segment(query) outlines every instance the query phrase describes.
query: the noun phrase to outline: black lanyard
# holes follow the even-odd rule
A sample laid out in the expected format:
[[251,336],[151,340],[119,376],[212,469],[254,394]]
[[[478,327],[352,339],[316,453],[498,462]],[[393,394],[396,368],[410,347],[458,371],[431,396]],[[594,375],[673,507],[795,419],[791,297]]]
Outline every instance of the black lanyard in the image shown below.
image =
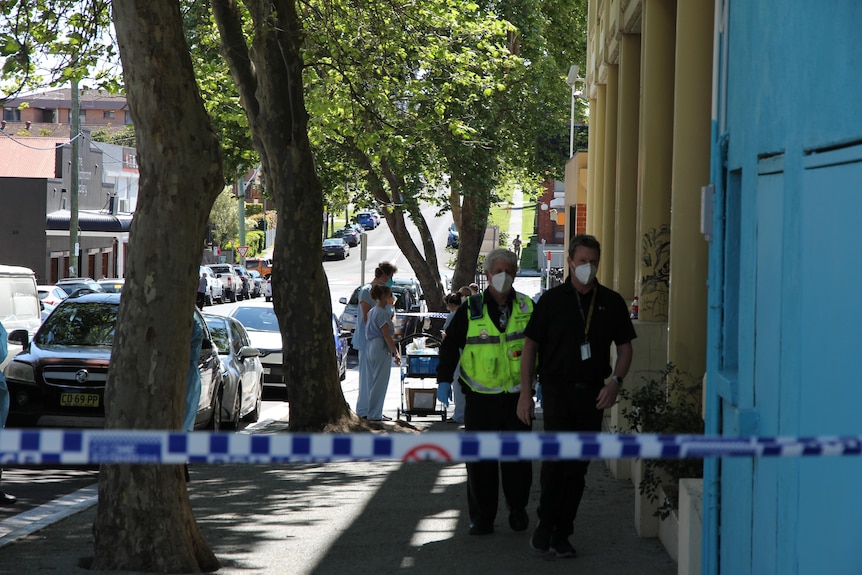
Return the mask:
[[594,286],[589,309],[586,317],[585,318],[581,300],[581,294],[576,289],[576,297],[580,314],[583,322],[584,322],[584,342],[588,342],[589,340],[588,334],[592,316],[593,313],[597,287]]

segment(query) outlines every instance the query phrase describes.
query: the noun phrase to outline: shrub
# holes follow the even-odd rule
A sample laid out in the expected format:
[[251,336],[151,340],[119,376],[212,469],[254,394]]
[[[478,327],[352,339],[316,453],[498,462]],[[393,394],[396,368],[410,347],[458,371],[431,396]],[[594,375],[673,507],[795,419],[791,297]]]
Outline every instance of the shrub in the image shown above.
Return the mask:
[[[632,406],[621,409],[621,413],[630,428],[624,431],[646,433],[699,435],[704,433],[704,423],[701,413],[701,394],[702,384],[691,375],[681,372],[670,362],[665,369],[653,378],[643,377],[644,385],[639,388],[623,388],[620,392],[621,397],[630,401]],[[659,487],[669,478],[672,485],[667,491],[675,493],[679,478],[703,477],[703,461],[699,459],[645,460],[643,477],[638,490],[652,502],[658,501]],[[665,498],[654,514],[664,520],[678,505],[678,496]]]

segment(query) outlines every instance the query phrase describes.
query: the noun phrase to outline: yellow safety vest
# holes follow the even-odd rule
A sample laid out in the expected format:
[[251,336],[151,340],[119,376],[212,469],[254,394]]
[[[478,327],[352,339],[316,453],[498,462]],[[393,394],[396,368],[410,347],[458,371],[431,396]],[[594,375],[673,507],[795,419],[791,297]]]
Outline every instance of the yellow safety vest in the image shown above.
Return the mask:
[[512,308],[512,314],[508,321],[505,333],[501,333],[494,322],[488,316],[487,307],[482,300],[482,317],[474,319],[468,308],[468,326],[465,345],[460,358],[460,377],[474,392],[487,394],[512,393],[520,390],[520,361],[525,339],[524,331],[533,310],[533,301],[526,295],[516,292]]

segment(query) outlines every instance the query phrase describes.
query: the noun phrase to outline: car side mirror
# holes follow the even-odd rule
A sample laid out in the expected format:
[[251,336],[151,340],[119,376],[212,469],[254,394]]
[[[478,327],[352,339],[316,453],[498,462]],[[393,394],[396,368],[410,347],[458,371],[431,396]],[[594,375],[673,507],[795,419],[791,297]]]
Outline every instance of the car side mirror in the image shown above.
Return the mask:
[[29,335],[26,329],[17,329],[9,333],[7,337],[8,342],[11,342],[22,346],[25,350],[29,349]]
[[340,297],[338,301],[341,304],[346,305],[347,303],[347,298],[345,297]]
[[214,348],[213,344],[211,340],[206,338],[202,340],[202,351],[210,350],[210,351]]
[[243,346],[239,352],[239,356],[241,359],[245,359],[253,357],[258,357],[260,354],[258,349],[254,347],[250,346]]

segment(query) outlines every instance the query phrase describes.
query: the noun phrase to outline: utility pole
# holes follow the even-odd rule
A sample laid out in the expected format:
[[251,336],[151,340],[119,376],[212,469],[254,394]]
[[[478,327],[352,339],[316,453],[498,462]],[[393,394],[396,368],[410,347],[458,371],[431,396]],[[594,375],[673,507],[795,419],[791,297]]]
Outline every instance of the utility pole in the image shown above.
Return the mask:
[[71,197],[69,230],[70,242],[70,261],[69,277],[78,277],[79,265],[78,259],[79,249],[78,233],[79,229],[79,149],[80,120],[78,86],[78,81],[74,78],[71,82],[71,146]]
[[[238,202],[239,246],[246,246],[245,213],[245,189],[243,183],[242,172],[239,172],[237,178],[237,198]],[[245,262],[245,256],[241,254],[241,259],[240,263],[244,266]]]

